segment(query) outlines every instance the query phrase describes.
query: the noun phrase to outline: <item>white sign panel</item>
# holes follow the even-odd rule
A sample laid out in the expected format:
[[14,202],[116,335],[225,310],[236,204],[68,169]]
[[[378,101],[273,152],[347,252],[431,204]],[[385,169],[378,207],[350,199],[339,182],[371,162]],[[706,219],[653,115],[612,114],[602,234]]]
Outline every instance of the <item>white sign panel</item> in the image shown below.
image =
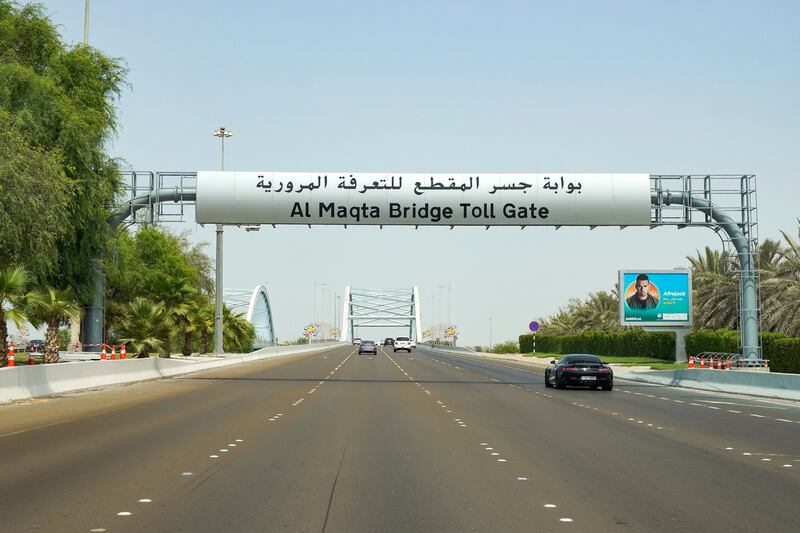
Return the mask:
[[198,172],[196,207],[197,223],[241,224],[386,225],[645,225],[650,224],[650,182],[647,174],[446,174],[301,172]]

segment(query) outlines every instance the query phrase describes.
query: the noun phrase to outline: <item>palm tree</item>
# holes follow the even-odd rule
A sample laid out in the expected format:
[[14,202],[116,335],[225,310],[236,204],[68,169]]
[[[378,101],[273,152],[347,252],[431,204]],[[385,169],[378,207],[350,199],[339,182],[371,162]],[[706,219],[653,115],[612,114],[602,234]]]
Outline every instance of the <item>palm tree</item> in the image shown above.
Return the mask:
[[739,287],[737,275],[738,262],[726,252],[722,252],[706,247],[703,255],[698,251],[696,257],[687,257],[693,271],[694,326],[704,328],[735,328],[738,320],[738,303]]
[[8,344],[7,339],[8,334],[6,321],[10,320],[19,328],[28,320],[30,308],[35,306],[41,299],[41,293],[34,291],[26,291],[28,275],[24,268],[12,266],[0,269],[0,366],[7,365]]
[[210,345],[213,338],[215,326],[215,311],[213,306],[210,302],[206,302],[201,305],[197,313],[195,325],[195,331],[200,337],[200,349],[201,353],[209,353]]
[[234,313],[229,310],[227,306],[223,306],[223,311],[224,331],[223,336],[224,352],[248,352],[252,350],[255,337],[255,332],[253,326],[244,317],[244,313]]
[[59,327],[68,321],[77,321],[80,316],[80,306],[73,300],[70,290],[56,290],[48,287],[41,300],[36,303],[31,316],[37,326],[42,323],[47,325],[45,337],[45,347],[43,359],[43,363],[56,363],[59,359],[59,344],[58,333]]
[[[152,289],[156,299],[164,304],[166,312],[165,320],[167,326],[176,326],[181,332],[190,326],[189,316],[191,301],[195,299],[198,293],[186,280],[177,278],[160,277]],[[172,342],[172,331],[167,329],[162,340],[168,357],[171,352]]]
[[619,301],[616,288],[610,292],[602,291],[590,294],[588,299],[577,309],[574,315],[575,325],[578,331],[595,330],[606,330],[617,329],[620,327],[619,320]]
[[126,306],[126,313],[120,322],[119,329],[116,333],[120,342],[130,347],[130,352],[139,357],[145,357],[163,350],[164,344],[163,338],[168,332],[167,313],[163,303],[153,303],[143,297],[137,297]]

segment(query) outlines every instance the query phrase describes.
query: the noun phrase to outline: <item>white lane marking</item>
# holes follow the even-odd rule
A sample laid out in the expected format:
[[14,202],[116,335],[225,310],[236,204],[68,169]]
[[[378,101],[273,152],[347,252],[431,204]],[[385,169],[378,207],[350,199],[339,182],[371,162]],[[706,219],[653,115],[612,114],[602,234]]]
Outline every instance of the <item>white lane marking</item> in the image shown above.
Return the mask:
[[487,451],[491,451],[495,449],[492,447],[487,447],[485,448]]
[[771,461],[771,459],[769,458],[763,458],[760,460],[765,461]]
[[132,514],[131,512],[123,511],[117,513],[117,516],[131,516]]
[[728,450],[732,450],[735,448],[731,447],[727,447],[724,449]]
[[728,409],[728,412],[732,413],[741,414],[741,411],[730,409]]
[[544,507],[547,508],[556,508],[558,507],[554,504],[545,504]]
[[508,460],[501,458],[497,459],[498,462],[505,462]]
[[567,517],[563,517],[558,520],[561,522],[573,522],[573,519]]
[[497,452],[493,452],[489,455],[495,456],[499,456],[499,453]]
[[681,400],[673,399],[672,401],[676,403],[685,403],[685,402]]
[[517,480],[520,481],[526,481],[529,479],[526,477],[517,477]]
[[786,468],[790,468],[794,465],[790,464],[784,464],[783,467]]
[[90,533],[103,533],[107,531],[105,528],[96,528],[90,530]]
[[214,454],[210,455],[209,454],[209,458],[219,458],[219,456]]
[[690,405],[695,406],[703,406],[702,404],[694,403],[695,402],[690,402]]
[[483,442],[479,444],[482,446],[485,446],[489,444],[487,443]]
[[753,455],[749,452],[743,452],[742,455],[745,456],[750,456]]
[[748,415],[750,416],[759,418],[763,418],[766,416],[752,413]]
[[237,445],[233,443],[230,443],[226,446],[231,447],[236,447]]
[[792,421],[787,419],[783,419],[779,418],[774,420],[784,422],[790,423],[794,422]]
[[224,449],[220,449],[219,452],[226,453],[230,450],[226,449],[222,448]]
[[181,476],[191,476],[194,474],[191,472],[182,472]]
[[500,380],[493,378],[488,378],[491,380],[495,382],[500,382]]
[[139,503],[151,503],[152,501],[151,499],[147,498],[143,498],[138,500]]

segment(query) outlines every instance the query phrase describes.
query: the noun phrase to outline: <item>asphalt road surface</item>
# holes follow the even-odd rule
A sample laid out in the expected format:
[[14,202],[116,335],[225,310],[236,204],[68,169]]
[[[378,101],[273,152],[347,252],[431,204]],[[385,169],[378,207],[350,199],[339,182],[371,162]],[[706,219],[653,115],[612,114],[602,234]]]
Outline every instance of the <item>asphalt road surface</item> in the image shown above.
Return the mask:
[[800,530],[800,408],[797,403],[761,400],[617,381],[613,392],[545,389],[539,369],[420,349],[410,354],[380,350],[377,356],[358,355],[351,345],[326,351],[243,365],[176,378],[0,406],[0,531],[105,532],[461,532],[465,531],[774,532]]

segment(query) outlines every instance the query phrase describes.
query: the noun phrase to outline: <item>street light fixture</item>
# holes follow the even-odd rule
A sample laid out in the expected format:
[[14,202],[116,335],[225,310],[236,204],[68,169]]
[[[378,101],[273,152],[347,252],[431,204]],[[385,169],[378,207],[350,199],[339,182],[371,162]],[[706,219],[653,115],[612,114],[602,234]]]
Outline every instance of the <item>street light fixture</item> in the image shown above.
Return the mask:
[[[214,353],[219,354],[223,353],[223,258],[223,224],[216,224],[216,273],[215,280],[216,284],[215,291],[215,334]],[[232,132],[225,127],[220,127],[214,131],[213,135],[221,139],[221,171],[224,171],[224,139],[233,136]]]

